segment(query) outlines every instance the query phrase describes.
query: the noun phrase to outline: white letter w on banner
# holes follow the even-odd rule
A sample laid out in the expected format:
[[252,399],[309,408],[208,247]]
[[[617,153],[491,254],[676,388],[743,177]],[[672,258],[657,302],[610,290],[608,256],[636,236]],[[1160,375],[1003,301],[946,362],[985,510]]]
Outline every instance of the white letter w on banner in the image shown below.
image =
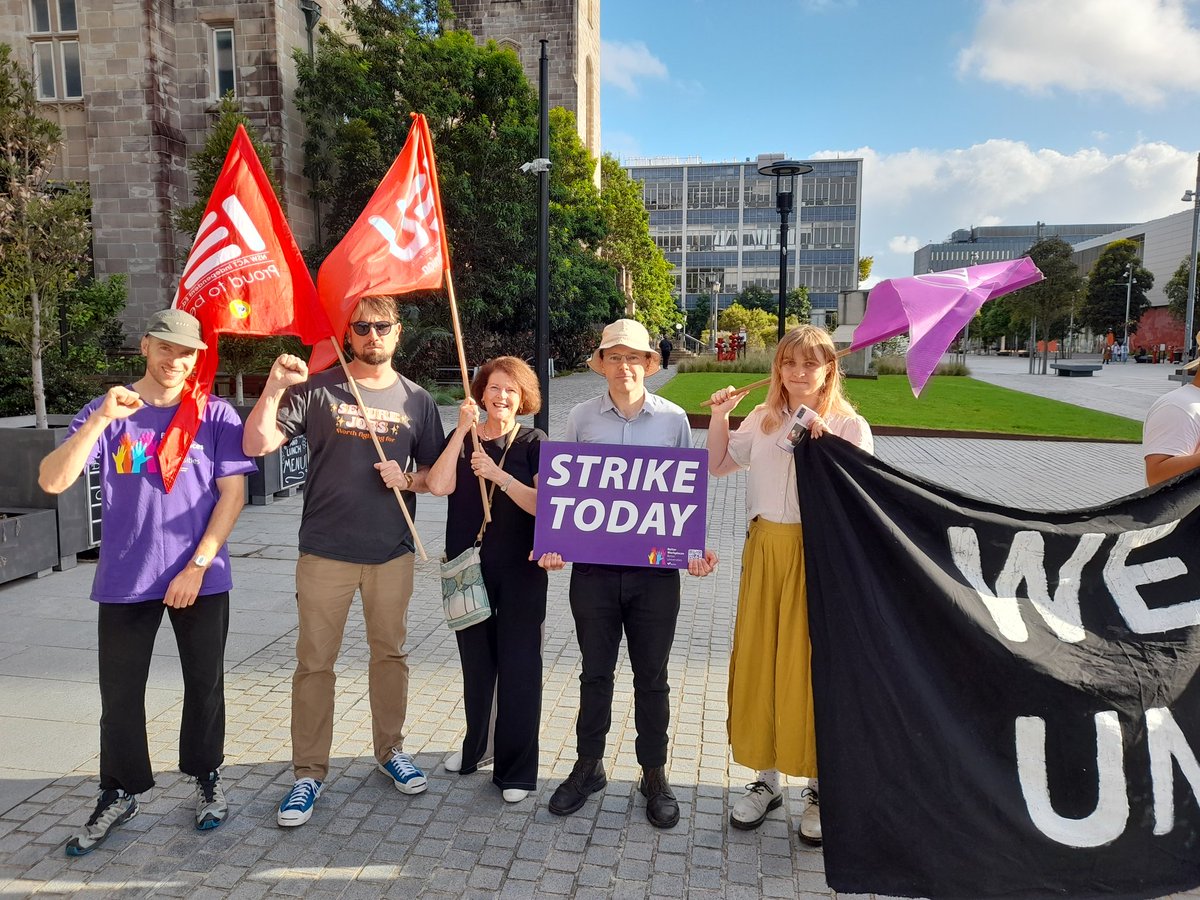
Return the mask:
[[1017,588],[1024,582],[1029,600],[1055,635],[1064,642],[1080,642],[1084,637],[1079,601],[1080,573],[1095,554],[1103,541],[1103,535],[1089,533],[1081,536],[1077,547],[1059,572],[1058,584],[1051,599],[1046,571],[1044,539],[1040,532],[1022,531],[1016,534],[1003,568],[996,579],[994,593],[984,579],[978,537],[970,527],[950,527],[947,531],[953,562],[980,598],[1003,637],[1014,642],[1028,641],[1028,633],[1017,598]]

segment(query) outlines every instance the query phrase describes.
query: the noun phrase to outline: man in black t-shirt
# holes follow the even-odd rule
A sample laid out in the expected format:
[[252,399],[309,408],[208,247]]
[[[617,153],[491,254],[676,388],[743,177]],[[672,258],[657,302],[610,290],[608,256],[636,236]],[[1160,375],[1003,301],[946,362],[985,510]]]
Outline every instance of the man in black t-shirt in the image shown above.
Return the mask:
[[[401,793],[416,794],[427,790],[426,778],[402,747],[408,687],[406,616],[413,585],[413,539],[392,488],[404,490],[410,514],[415,514],[415,492],[425,492],[426,471],[439,455],[444,436],[437,408],[429,393],[391,368],[401,329],[392,297],[363,298],[352,316],[348,336],[354,358],[348,367],[360,390],[364,407],[360,408],[340,367],[310,377],[301,359],[285,354],[275,361],[263,393],[247,421],[243,449],[251,456],[269,453],[300,433],[307,436],[310,455],[296,573],[299,625],[292,702],[292,736],[295,783],[279,807],[277,821],[280,826],[298,826],[309,820],[328,772],[332,741],[336,661],[354,592],[360,593],[370,653],[369,688],[375,754],[379,767]],[[380,463],[368,429],[375,431],[388,461]]]

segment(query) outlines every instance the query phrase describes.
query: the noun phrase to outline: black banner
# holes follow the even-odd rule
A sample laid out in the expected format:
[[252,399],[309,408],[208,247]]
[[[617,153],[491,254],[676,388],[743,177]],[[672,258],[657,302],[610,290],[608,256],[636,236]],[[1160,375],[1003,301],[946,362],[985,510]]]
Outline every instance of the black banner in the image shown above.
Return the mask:
[[1066,512],[1030,512],[977,500],[907,475],[832,436],[802,440],[795,453],[804,526],[826,876],[835,891],[930,897],[1158,896],[1200,886],[1200,692],[1193,677],[1200,662],[1200,475],[1098,507]]

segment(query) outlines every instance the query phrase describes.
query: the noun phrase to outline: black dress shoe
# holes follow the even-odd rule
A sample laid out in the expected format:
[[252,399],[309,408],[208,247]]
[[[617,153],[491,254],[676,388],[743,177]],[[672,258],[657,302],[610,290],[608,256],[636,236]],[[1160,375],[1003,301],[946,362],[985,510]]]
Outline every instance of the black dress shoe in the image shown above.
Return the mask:
[[588,796],[604,788],[608,782],[601,759],[586,757],[580,757],[566,780],[555,790],[548,804],[549,811],[553,814],[561,816],[572,814],[582,807]]
[[655,767],[644,770],[639,785],[639,790],[647,800],[646,815],[651,825],[658,828],[672,828],[679,822],[679,806],[667,780],[664,767]]

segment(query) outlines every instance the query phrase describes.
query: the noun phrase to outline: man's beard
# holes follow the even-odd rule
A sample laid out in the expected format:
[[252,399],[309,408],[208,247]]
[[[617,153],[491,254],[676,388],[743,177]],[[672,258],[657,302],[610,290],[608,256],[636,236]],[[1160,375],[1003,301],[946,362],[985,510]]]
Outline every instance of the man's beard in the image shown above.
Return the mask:
[[356,358],[370,365],[382,365],[390,363],[392,355],[387,353],[383,348],[373,348],[371,349],[366,349],[359,353],[354,354]]

